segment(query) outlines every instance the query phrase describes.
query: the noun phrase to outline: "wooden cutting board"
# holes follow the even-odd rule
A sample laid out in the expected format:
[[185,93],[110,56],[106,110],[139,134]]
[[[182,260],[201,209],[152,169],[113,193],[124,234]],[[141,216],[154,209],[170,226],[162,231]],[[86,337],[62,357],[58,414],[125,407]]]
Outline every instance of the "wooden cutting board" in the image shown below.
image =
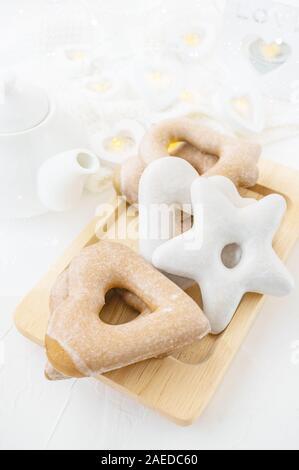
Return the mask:
[[[181,425],[190,425],[201,413],[207,405],[249,330],[259,311],[265,298],[257,294],[247,294],[243,299],[232,321],[226,330],[219,336],[209,336],[167,358],[149,360],[102,375],[102,381],[132,396],[141,402]],[[108,238],[125,243],[137,250],[138,217],[134,208],[126,207],[125,203],[115,202],[112,208],[103,207],[103,211],[85,228],[57,262],[26,297],[22,301],[16,310],[15,322],[18,329],[24,336],[43,346],[49,313],[49,295],[51,288],[57,277],[69,264],[73,257],[85,246],[96,242],[100,238]],[[274,248],[283,261],[287,258],[299,235],[299,172],[284,167],[262,159],[260,166],[260,181],[252,190],[242,190],[242,196],[260,198],[274,192],[283,195],[287,201],[287,212],[274,242]],[[135,317],[136,313],[122,302],[118,297],[114,297],[104,308],[100,318],[113,324],[129,321]],[[131,238],[119,239],[124,223],[130,227]],[[193,288],[189,292],[200,304],[200,293],[198,288]]]

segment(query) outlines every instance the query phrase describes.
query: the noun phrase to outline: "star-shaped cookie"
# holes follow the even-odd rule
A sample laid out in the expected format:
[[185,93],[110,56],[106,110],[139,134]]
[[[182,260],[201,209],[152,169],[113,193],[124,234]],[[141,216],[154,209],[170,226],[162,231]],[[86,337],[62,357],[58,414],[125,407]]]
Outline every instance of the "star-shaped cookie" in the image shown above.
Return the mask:
[[[186,161],[180,158],[174,157],[165,157],[156,160],[149,164],[144,171],[140,180],[139,191],[139,252],[146,260],[152,263],[152,257],[155,250],[157,248],[168,240],[180,234],[190,228],[192,220],[191,215],[193,212],[191,201],[191,188],[192,184],[199,176],[196,170]],[[221,190],[231,201],[235,206],[242,207],[248,205],[256,201],[254,199],[242,198],[239,194],[237,189],[232,181],[225,176],[209,176],[209,180]],[[169,275],[170,279],[177,283],[181,288],[186,289],[194,284],[194,280],[191,281],[177,276]],[[185,213],[184,223],[182,224],[182,209]]]
[[288,294],[293,286],[293,279],[272,247],[273,238],[283,218],[286,208],[286,201],[282,196],[273,194],[253,203],[243,205],[234,203],[232,199],[208,178],[197,178],[191,185],[191,195],[194,217],[194,223],[190,230],[164,243],[155,250],[152,259],[154,266],[167,273],[195,280],[201,288],[204,311],[211,324],[213,334],[218,334],[224,330],[230,322],[244,294],[250,292],[280,296]]

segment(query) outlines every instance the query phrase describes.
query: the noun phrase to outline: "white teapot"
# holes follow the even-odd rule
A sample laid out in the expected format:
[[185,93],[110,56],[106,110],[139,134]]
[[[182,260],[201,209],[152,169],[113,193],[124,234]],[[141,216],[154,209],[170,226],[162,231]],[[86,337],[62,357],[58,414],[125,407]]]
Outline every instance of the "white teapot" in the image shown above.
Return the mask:
[[[80,124],[62,110],[50,99],[45,91],[29,83],[18,81],[13,78],[8,78],[0,82],[0,170],[1,177],[0,188],[0,218],[28,217],[44,213],[47,209],[62,210],[69,209],[72,205],[71,194],[77,201],[85,179],[98,171],[99,165],[98,159],[93,153],[85,149],[88,145],[88,139]],[[59,208],[59,195],[63,198],[64,173],[68,184],[65,190],[70,192]],[[56,187],[51,183],[43,185],[47,180],[47,169],[48,167],[51,182],[56,182]],[[54,207],[50,207],[54,196],[48,191],[56,191]],[[41,177],[37,178],[41,170]]]

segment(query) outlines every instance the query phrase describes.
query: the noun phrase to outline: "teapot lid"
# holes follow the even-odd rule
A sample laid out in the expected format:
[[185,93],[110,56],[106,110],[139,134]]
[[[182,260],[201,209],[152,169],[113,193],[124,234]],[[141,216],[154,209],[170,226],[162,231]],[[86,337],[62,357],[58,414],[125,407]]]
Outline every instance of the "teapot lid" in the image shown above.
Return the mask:
[[14,77],[11,77],[0,80],[0,134],[7,134],[16,133],[29,130],[41,123],[48,115],[50,107],[48,97],[45,91],[27,82],[16,81]]

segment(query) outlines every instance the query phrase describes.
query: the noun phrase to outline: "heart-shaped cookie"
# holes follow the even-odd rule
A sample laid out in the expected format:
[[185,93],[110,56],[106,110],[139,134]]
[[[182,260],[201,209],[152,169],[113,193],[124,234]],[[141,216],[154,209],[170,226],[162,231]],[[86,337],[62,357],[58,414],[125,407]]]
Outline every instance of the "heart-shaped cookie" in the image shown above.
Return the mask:
[[227,88],[216,95],[214,99],[215,107],[219,115],[225,120],[229,122],[233,129],[242,132],[258,133],[262,132],[265,126],[265,113],[262,96],[258,90],[254,88],[245,88],[231,89]]
[[[61,302],[51,302],[52,313],[49,322],[45,342],[48,359],[52,367],[61,374],[70,377],[98,376],[105,372],[117,369],[150,358],[169,353],[175,349],[188,345],[208,334],[210,330],[209,323],[196,303],[190,297],[132,250],[124,245],[115,242],[102,241],[85,248],[71,263],[68,269],[58,280],[59,284],[53,291],[61,297]],[[117,287],[128,290],[137,296],[149,309],[151,313],[141,315],[130,323],[115,325],[106,324],[98,317],[104,305],[106,292]]]

